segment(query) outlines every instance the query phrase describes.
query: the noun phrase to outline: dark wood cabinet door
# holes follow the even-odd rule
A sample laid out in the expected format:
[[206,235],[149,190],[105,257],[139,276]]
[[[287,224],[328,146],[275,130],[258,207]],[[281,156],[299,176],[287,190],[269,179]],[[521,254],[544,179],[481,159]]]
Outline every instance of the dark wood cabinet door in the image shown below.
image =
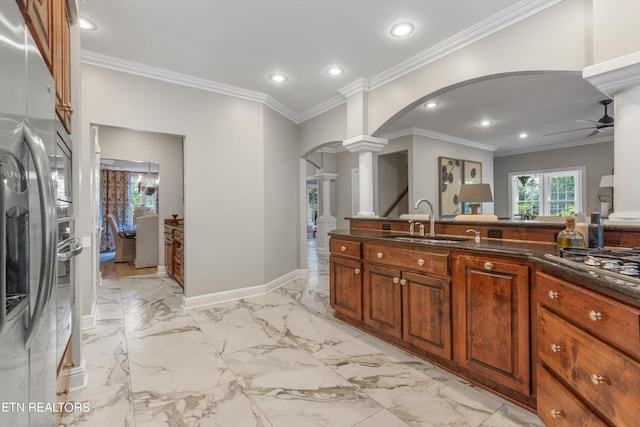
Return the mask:
[[401,281],[403,298],[402,302],[403,310],[403,339],[408,342],[420,348],[447,359],[451,359],[451,326],[450,303],[450,284],[448,279],[443,279],[406,272],[404,272]]
[[332,256],[331,261],[330,293],[331,297],[330,303],[336,311],[342,314],[361,321],[363,317],[362,308],[362,264],[358,261]]
[[56,112],[67,132],[71,134],[71,117],[73,110],[71,103],[71,89],[70,38],[70,16],[66,1],[57,0],[53,1],[52,18],[52,35],[53,33],[52,53],[53,59],[51,68],[53,77],[56,84]]
[[365,263],[364,296],[364,322],[385,334],[398,338],[402,338],[402,304],[401,299],[402,295],[400,282],[401,278],[401,271],[399,270]]
[[514,264],[487,258],[478,258],[461,256],[456,264],[453,286],[457,325],[454,331],[454,360],[463,367],[490,380],[527,395],[531,393],[530,376],[529,288],[529,266]]
[[27,25],[48,67],[51,67],[52,56],[51,52],[52,48],[52,33],[51,28],[52,4],[61,0],[18,0],[18,4],[23,11]]

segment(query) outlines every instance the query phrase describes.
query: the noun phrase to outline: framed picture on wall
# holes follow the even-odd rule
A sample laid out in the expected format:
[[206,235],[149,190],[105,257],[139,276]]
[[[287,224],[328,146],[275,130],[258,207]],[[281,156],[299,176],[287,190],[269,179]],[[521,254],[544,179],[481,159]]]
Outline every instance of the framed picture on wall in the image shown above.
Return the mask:
[[458,197],[460,187],[462,183],[463,173],[462,160],[443,157],[439,157],[439,210],[439,217],[454,216],[461,213]]
[[[482,163],[468,160],[463,160],[463,184],[482,184]],[[468,203],[461,202],[462,212],[466,214],[470,214],[471,210]]]

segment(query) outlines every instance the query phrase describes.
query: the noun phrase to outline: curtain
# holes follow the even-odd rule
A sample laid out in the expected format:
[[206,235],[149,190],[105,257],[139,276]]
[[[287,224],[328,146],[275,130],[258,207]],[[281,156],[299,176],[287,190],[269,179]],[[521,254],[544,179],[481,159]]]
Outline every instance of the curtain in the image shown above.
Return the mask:
[[125,171],[105,170],[101,170],[102,210],[102,225],[103,229],[102,238],[100,246],[100,253],[116,249],[113,233],[108,225],[107,214],[113,214],[121,227],[125,224],[129,203],[129,189],[130,173]]

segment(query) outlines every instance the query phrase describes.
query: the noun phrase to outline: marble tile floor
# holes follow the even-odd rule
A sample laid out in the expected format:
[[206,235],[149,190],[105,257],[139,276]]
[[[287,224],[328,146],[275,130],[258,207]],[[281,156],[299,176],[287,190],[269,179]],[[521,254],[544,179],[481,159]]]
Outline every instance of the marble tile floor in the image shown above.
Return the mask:
[[62,426],[119,427],[195,426],[270,427],[344,426],[363,427],[433,426],[543,426],[537,416],[472,385],[430,364],[334,319],[328,302],[329,282],[326,258],[319,257],[317,266],[307,279],[295,281],[266,295],[220,304],[206,309],[184,310],[181,306],[182,288],[162,274],[105,280],[99,291],[97,328],[84,331],[83,349],[89,372],[89,387],[69,393],[69,401],[90,403],[90,411],[64,414]]

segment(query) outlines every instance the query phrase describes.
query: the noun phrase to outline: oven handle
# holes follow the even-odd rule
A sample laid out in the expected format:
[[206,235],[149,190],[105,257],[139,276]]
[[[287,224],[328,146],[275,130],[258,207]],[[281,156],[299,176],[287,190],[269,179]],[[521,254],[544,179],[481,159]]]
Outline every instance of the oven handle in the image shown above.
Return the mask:
[[[60,262],[64,262],[68,261],[76,256],[82,252],[83,248],[79,241],[74,237],[67,239],[59,244],[58,245],[57,260]],[[59,250],[63,248],[68,248],[68,250],[64,251]]]
[[46,148],[41,138],[34,134],[26,123],[23,123],[24,137],[33,158],[37,179],[41,212],[42,232],[41,259],[39,285],[34,310],[26,332],[25,347],[29,349],[46,318],[45,314],[53,288],[56,232],[55,223],[56,219],[55,202],[55,190],[53,180],[50,176],[50,170]]

